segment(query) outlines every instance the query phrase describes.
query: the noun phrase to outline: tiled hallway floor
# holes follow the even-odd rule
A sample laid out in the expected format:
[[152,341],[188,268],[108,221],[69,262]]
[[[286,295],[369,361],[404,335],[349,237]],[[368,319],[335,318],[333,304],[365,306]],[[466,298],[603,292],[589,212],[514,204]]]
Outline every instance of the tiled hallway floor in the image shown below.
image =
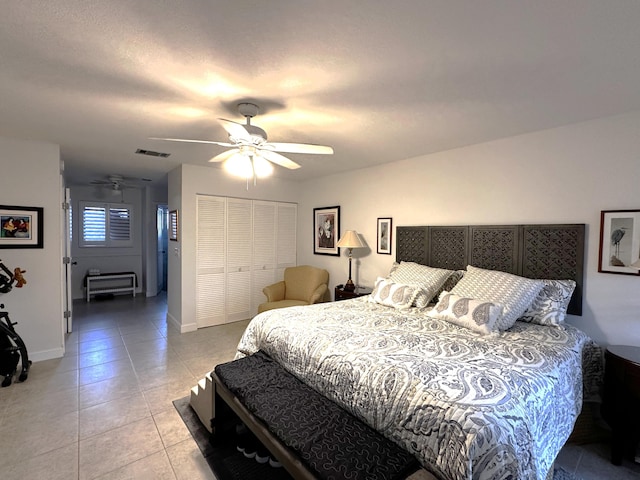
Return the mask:
[[[215,479],[172,404],[173,400],[188,395],[191,387],[216,364],[233,358],[238,341],[248,322],[244,321],[183,334],[166,324],[166,297],[118,297],[113,300],[89,303],[81,302],[74,305],[74,332],[67,337],[66,354],[63,358],[34,363],[27,381],[0,389],[0,480],[148,479]],[[608,460],[609,451],[607,444],[593,444],[583,446],[567,445],[560,454],[557,464],[587,480],[594,479],[640,479],[640,465],[627,462],[621,467],[613,467]]]
[[0,389],[0,476],[3,480],[30,479],[214,479],[211,472],[172,404],[173,400],[188,395],[192,386],[218,363],[232,359],[239,339],[246,326],[246,321],[184,334],[167,325],[165,296],[155,298],[121,297],[109,301],[81,302],[74,305],[74,331],[67,339],[64,358],[34,363],[27,381]]

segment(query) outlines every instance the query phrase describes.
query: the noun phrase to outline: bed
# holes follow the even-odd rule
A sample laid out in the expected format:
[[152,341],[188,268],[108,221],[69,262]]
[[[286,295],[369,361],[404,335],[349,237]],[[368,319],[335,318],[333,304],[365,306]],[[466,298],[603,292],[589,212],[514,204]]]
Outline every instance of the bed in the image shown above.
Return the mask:
[[[565,311],[579,315],[581,307],[584,225],[513,225],[505,226],[401,227],[397,228],[397,263],[388,275],[377,280],[373,295],[346,301],[268,311],[256,316],[249,324],[239,344],[237,358],[262,350],[289,372],[416,456],[424,468],[440,479],[544,479],[550,473],[555,457],[569,436],[582,405],[584,372],[588,366],[598,367],[599,347],[579,330],[561,321],[547,325],[525,320],[546,288],[540,281],[572,282],[572,290],[562,301]],[[506,299],[503,306],[492,299],[476,304],[464,290],[481,279],[480,291],[489,291],[505,279],[533,286],[527,294],[532,300],[518,299],[514,304],[527,303],[526,309],[510,327],[498,329],[497,325],[518,310]],[[418,288],[416,277],[424,284],[437,269],[438,286]],[[450,319],[455,302],[463,302],[467,312]],[[476,323],[469,324],[469,304]]]

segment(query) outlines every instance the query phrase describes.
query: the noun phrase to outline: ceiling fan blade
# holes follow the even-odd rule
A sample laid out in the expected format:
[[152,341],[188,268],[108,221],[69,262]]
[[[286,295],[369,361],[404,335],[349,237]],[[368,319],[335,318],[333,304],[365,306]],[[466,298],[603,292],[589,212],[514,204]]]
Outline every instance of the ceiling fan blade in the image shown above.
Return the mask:
[[260,155],[271,162],[286,168],[291,169],[295,169],[300,168],[300,165],[296,163],[284,156],[272,151],[260,149],[259,153]]
[[157,140],[170,141],[177,142],[194,143],[209,144],[213,144],[228,147],[233,147],[236,145],[226,142],[209,141],[203,140],[183,139],[171,138],[167,138],[149,137],[150,139]]
[[224,161],[228,159],[234,155],[240,152],[240,150],[236,148],[221,153],[214,157],[209,160],[209,162],[220,162]]
[[235,139],[245,141],[251,143],[252,140],[251,136],[243,124],[220,118],[218,120],[229,135]]
[[318,154],[333,154],[334,152],[332,147],[312,144],[288,143],[284,143],[270,142],[261,146],[261,148],[265,148],[274,151],[289,153]]

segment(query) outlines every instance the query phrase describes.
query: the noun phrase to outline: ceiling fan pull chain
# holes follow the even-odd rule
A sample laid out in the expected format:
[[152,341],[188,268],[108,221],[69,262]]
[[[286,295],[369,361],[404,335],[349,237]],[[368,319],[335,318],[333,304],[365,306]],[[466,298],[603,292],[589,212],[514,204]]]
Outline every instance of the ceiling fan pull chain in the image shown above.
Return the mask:
[[257,178],[254,161],[254,155],[250,155],[252,171],[253,179],[253,186],[255,187],[257,184]]

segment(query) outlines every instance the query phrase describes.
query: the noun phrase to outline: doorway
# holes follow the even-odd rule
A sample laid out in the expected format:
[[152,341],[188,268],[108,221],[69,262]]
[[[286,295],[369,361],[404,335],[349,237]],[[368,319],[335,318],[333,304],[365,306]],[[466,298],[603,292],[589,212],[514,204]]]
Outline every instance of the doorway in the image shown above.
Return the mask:
[[157,293],[166,292],[167,288],[168,236],[168,205],[162,204],[157,206],[157,217],[156,221],[157,227]]

